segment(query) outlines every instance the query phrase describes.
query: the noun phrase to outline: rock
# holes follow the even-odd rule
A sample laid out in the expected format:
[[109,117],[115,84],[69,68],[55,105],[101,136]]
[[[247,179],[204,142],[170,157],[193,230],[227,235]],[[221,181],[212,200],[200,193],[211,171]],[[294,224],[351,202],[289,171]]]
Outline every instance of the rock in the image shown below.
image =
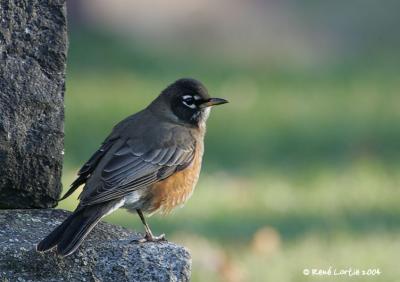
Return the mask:
[[40,210],[0,210],[0,281],[111,281],[115,282],[130,281],[189,281],[190,275],[191,260],[190,255],[186,249],[170,242],[146,243],[142,244],[130,242],[134,239],[143,236],[121,227],[101,222],[93,229],[76,253],[65,258],[59,257],[52,251],[45,253],[37,253],[34,246],[70,213],[62,210],[44,209]]
[[63,103],[67,42],[65,0],[49,1],[29,0],[1,0],[0,5],[0,174],[0,208],[39,208],[54,207],[61,192],[61,184],[60,180],[62,165],[64,107]]

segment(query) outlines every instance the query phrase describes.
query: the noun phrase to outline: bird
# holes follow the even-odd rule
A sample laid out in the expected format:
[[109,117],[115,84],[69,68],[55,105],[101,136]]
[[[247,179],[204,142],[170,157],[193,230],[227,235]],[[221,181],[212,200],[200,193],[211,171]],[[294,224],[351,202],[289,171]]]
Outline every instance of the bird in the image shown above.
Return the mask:
[[55,249],[57,254],[64,257],[73,254],[79,247],[90,232],[101,219],[120,208],[125,208],[130,212],[137,213],[144,227],[145,233],[144,238],[138,239],[139,243],[165,241],[165,235],[154,236],[144,217],[157,213],[167,214],[177,207],[184,205],[193,192],[199,178],[204,150],[204,138],[206,130],[206,122],[209,116],[211,107],[228,103],[226,99],[210,97],[206,88],[200,81],[190,78],[181,78],[169,85],[144,109],[124,119],[115,126],[111,133],[78,172],[77,177],[60,201],[72,195],[79,186],[84,185],[78,198],[79,204],[71,215],[35,246],[38,252],[44,252]]

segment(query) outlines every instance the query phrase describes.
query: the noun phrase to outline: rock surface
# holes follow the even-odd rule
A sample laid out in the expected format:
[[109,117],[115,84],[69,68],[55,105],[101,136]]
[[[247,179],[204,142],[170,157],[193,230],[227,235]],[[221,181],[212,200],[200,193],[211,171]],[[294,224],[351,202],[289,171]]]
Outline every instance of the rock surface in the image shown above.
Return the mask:
[[62,166],[64,105],[63,104],[65,68],[66,64],[67,40],[65,0],[60,0],[1,0],[0,5],[0,176],[0,208],[39,208],[54,207],[61,192],[61,184],[60,179]]
[[111,281],[115,282],[132,281],[188,281],[190,277],[191,257],[186,249],[169,242],[139,244],[130,242],[134,239],[143,236],[120,227],[105,223],[99,223],[92,231],[75,254],[65,258],[57,257],[54,252],[40,253],[35,252],[35,245],[67,216],[70,212],[48,209],[46,210],[0,210],[0,281]]

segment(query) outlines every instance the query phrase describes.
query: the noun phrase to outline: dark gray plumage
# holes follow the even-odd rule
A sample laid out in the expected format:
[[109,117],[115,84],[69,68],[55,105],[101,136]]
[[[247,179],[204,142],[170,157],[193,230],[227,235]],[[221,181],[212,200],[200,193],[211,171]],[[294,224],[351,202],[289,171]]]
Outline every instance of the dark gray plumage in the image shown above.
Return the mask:
[[45,251],[57,246],[57,252],[62,255],[69,255],[77,249],[85,237],[103,216],[122,206],[138,212],[146,228],[146,239],[151,240],[158,239],[152,235],[143,217],[142,212],[154,210],[152,198],[155,191],[151,190],[154,185],[185,169],[192,164],[199,145],[202,149],[203,144],[205,121],[208,115],[207,107],[227,102],[222,99],[209,97],[205,88],[200,82],[192,79],[182,79],[177,81],[164,90],[147,108],[127,118],[115,126],[111,134],[105,139],[100,148],[83,166],[78,173],[78,177],[72,184],[70,189],[61,200],[71,195],[80,185],[86,184],[79,197],[80,201],[79,205],[72,215],[37,245],[37,251]]

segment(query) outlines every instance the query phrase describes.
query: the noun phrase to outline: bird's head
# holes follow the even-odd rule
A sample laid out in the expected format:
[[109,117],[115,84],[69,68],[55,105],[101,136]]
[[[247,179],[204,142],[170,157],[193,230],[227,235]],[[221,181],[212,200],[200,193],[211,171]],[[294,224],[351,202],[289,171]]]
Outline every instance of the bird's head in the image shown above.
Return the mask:
[[195,79],[184,78],[176,81],[163,90],[159,97],[150,105],[150,107],[161,113],[168,118],[180,123],[196,126],[199,126],[207,120],[210,111],[210,107],[227,103],[227,100],[219,98],[211,98],[209,95],[207,90],[203,84]]

